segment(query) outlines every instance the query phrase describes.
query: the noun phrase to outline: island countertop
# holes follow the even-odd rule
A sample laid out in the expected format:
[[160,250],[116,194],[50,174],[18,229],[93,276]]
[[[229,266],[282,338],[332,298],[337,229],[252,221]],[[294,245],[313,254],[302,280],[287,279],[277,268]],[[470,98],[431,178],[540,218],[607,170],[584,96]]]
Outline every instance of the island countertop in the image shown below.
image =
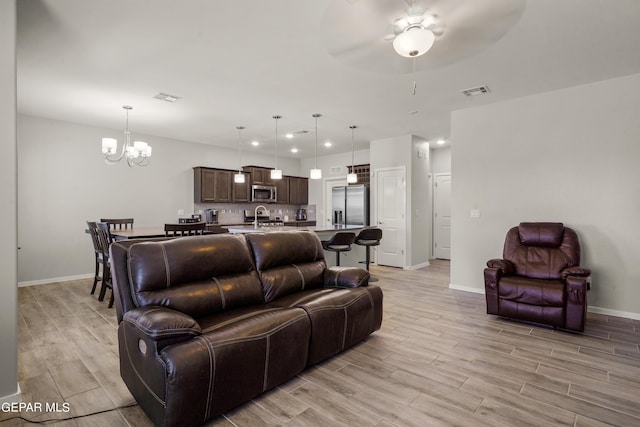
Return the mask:
[[270,232],[281,231],[290,231],[301,230],[319,232],[333,232],[347,230],[355,231],[356,230],[360,230],[367,227],[360,225],[332,225],[328,226],[324,225],[308,226],[274,226],[270,225],[264,226],[258,226],[258,228],[251,224],[245,225],[237,225],[221,226],[228,229],[232,233]]

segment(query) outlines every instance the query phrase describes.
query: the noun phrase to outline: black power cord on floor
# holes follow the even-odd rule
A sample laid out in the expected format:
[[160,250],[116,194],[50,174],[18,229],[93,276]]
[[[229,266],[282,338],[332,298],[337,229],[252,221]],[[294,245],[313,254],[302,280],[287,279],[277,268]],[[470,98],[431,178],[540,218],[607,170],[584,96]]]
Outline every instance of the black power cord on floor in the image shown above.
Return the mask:
[[137,403],[133,403],[128,405],[120,406],[106,410],[98,411],[86,414],[68,417],[62,418],[54,418],[42,420],[34,420],[28,419],[20,415],[12,416],[12,417],[0,420],[2,422],[18,419],[24,421],[35,424],[52,424],[64,421],[82,418],[95,415],[109,412],[121,409],[129,408],[138,405]]

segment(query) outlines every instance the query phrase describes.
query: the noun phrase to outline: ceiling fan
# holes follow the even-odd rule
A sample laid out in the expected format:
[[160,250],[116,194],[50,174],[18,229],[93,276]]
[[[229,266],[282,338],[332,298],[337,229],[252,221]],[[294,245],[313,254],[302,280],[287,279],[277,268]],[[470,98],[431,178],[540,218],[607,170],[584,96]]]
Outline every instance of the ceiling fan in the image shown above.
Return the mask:
[[324,44],[329,54],[344,63],[357,68],[386,73],[405,73],[444,66],[471,56],[495,43],[516,24],[524,11],[526,0],[330,0],[323,19]]

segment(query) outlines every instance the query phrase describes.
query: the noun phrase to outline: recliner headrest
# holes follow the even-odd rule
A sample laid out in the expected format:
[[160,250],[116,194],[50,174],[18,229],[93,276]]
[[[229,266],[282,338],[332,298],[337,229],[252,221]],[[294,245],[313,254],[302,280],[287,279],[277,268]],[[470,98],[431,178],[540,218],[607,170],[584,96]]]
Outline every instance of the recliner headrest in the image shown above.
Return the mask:
[[518,227],[519,236],[521,244],[527,246],[552,247],[557,247],[561,245],[564,234],[564,227],[563,223],[537,222],[521,222]]

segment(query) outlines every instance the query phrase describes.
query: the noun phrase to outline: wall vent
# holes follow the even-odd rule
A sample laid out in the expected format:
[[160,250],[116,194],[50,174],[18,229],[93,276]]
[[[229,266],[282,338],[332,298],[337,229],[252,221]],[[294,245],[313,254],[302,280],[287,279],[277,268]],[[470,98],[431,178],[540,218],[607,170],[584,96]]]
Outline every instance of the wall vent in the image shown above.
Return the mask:
[[155,99],[164,100],[162,101],[172,102],[172,103],[177,101],[182,98],[179,96],[169,94],[161,92],[154,96]]
[[476,96],[486,94],[491,92],[490,88],[486,85],[483,86],[475,87],[463,90],[461,90],[461,93],[468,97]]

